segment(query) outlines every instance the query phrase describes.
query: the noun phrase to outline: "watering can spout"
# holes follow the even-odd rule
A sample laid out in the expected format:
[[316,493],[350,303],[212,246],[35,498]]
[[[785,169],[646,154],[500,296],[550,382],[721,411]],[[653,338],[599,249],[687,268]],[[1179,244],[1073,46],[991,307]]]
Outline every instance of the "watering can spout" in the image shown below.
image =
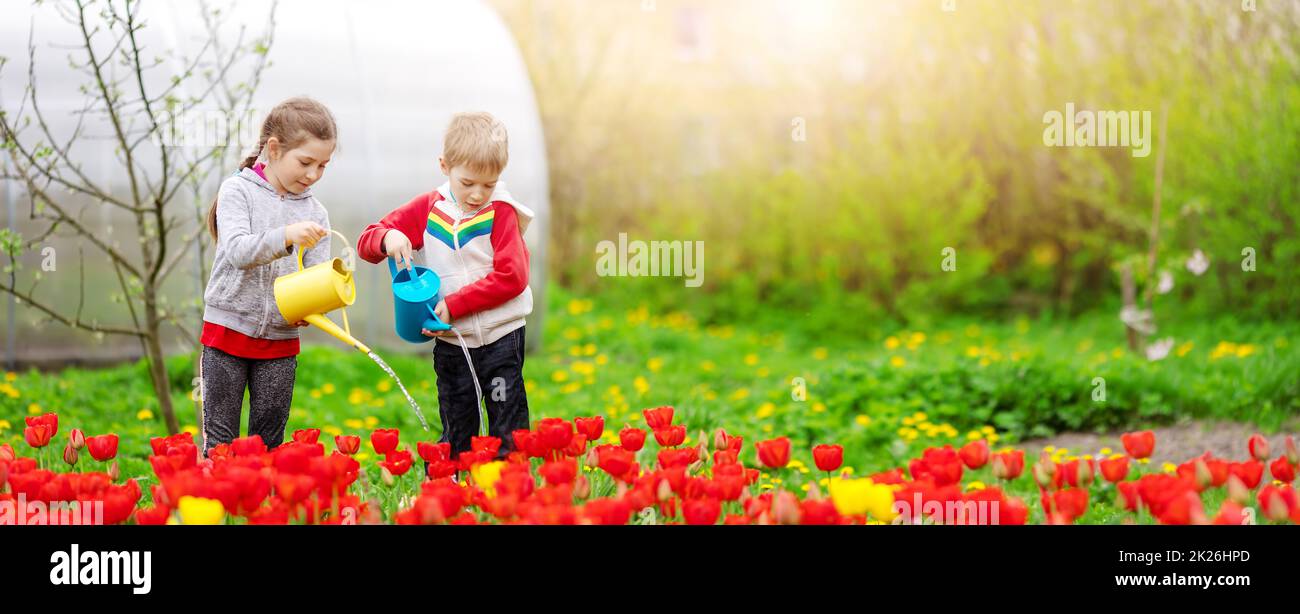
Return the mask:
[[363,353],[369,354],[371,351],[369,347],[359,340],[350,335],[348,332],[338,326],[322,314],[307,314],[303,319],[312,325],[333,336],[346,344],[354,347]]
[[[287,322],[305,321],[364,353],[371,354],[371,349],[351,335],[345,307],[353,303],[356,295],[355,282],[351,270],[340,257],[307,268],[303,267],[303,249],[299,248],[297,259],[298,270],[275,280],[274,287],[275,298],[282,315]],[[323,314],[339,308],[343,319],[343,328],[338,326]],[[330,230],[347,245],[348,241],[340,232]]]

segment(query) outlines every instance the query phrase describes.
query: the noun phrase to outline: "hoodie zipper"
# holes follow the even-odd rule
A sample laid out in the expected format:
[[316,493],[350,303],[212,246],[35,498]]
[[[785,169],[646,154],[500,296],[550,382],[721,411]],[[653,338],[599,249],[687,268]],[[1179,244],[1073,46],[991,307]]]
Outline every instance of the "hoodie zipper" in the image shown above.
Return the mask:
[[[459,242],[458,230],[462,219],[470,218],[491,202],[488,203],[473,212],[469,213],[462,217],[460,211],[461,207],[458,201],[454,201],[457,208],[457,216],[453,226],[452,234],[453,238],[454,251],[462,268],[462,273],[467,281],[469,278],[468,268],[464,261],[460,250],[461,246]],[[477,313],[472,315],[472,320],[478,340],[481,345],[483,338],[480,320]]]

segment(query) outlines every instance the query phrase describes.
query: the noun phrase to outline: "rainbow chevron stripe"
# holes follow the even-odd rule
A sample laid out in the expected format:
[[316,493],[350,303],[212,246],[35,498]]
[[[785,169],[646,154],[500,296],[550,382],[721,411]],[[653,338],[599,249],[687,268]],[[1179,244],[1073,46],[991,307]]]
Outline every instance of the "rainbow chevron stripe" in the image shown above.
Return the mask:
[[430,212],[427,225],[427,232],[452,249],[456,249],[457,244],[463,246],[476,237],[484,235],[490,235],[495,211],[490,209],[461,223],[459,230],[453,233],[453,224],[438,213],[436,209]]

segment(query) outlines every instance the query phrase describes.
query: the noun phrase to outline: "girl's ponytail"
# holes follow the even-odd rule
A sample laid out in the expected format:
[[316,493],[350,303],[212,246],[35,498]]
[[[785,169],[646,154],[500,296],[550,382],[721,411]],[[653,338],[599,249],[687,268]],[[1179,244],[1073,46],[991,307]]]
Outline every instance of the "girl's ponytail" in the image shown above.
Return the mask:
[[[253,153],[243,160],[239,166],[239,170],[253,167],[259,158],[269,136],[264,133],[261,138],[257,148]],[[210,234],[214,241],[218,240],[217,221],[217,203],[218,199],[214,198],[207,215],[207,224]]]

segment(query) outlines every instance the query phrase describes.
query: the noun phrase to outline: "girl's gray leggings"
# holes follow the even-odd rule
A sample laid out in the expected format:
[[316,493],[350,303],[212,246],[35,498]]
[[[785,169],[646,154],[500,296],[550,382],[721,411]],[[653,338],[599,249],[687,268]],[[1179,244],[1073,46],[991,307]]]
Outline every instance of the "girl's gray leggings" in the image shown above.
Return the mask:
[[259,435],[269,450],[278,446],[283,442],[291,405],[296,371],[296,356],[271,359],[251,359],[234,356],[215,348],[204,346],[201,355],[203,412],[203,431],[202,454],[205,459],[210,449],[222,443],[229,443],[238,437],[245,389],[249,391],[250,405],[247,435]]

